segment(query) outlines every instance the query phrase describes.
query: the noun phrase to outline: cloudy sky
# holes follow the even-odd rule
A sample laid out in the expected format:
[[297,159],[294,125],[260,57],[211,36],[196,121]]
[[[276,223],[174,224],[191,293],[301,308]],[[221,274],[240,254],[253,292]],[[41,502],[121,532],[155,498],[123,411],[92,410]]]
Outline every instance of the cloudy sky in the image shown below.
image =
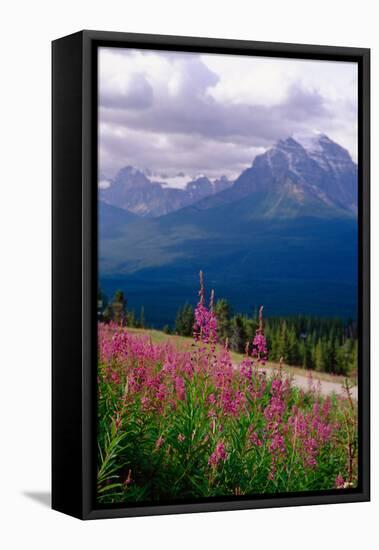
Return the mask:
[[166,52],[115,48],[101,48],[99,52],[99,170],[102,178],[112,178],[122,166],[130,165],[145,169],[172,177],[182,172],[191,176],[204,174],[213,179],[223,174],[233,178],[252,163],[253,158],[274,144],[277,140],[296,133],[323,132],[349,150],[353,158],[357,159],[357,66],[353,63],[281,59],[257,57]]

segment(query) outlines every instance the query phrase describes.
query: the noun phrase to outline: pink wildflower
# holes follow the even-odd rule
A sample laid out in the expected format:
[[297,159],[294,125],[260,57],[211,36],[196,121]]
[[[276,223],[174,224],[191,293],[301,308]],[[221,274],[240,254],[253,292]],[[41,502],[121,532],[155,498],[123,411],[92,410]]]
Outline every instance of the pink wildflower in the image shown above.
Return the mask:
[[158,390],[156,394],[156,398],[161,401],[163,401],[165,398],[167,394],[167,388],[164,384],[160,384]]
[[150,401],[150,400],[147,396],[141,398],[141,405],[143,410],[145,410],[149,407]]
[[338,475],[335,481],[335,487],[338,489],[344,488],[345,482],[342,476],[340,475]]
[[205,297],[203,271],[200,271],[200,280],[199,301],[194,313],[195,320],[193,330],[193,335],[196,342],[211,343],[213,347],[217,342],[217,319],[214,313],[213,307],[214,294],[212,290],[210,306],[209,309],[205,306]]
[[262,442],[257,433],[258,432],[253,431],[250,435],[249,438],[250,442],[255,446],[260,447],[262,446]]
[[227,455],[223,441],[219,441],[216,446],[215,450],[214,451],[211,455],[208,461],[209,466],[210,465],[215,466],[221,461],[225,461],[227,459]]
[[175,378],[175,389],[179,400],[184,400],[185,396],[185,383],[183,378],[179,376],[178,376],[176,377]]
[[244,377],[249,381],[251,381],[252,377],[252,371],[253,373],[252,366],[252,360],[247,357],[245,357],[241,363],[240,371],[242,376]]
[[216,399],[214,394],[212,392],[208,397],[207,399],[210,404],[213,405],[216,403]]
[[271,452],[275,452],[274,451],[278,452],[278,454],[283,454],[287,451],[286,450],[283,437],[280,433],[276,433],[273,438],[269,448]]
[[264,335],[263,314],[263,306],[261,306],[259,310],[259,325],[253,340],[253,356],[257,357],[259,362],[261,362],[264,364],[268,357],[268,353],[266,339]]
[[110,376],[110,379],[117,384],[119,384],[121,380],[120,381],[120,377],[117,372],[112,372]]
[[264,415],[267,420],[272,421],[280,421],[284,412],[285,408],[285,403],[281,398],[276,396],[272,396],[269,403],[264,410]]
[[156,441],[155,448],[157,449],[161,448],[161,447],[163,444],[165,440],[163,440],[165,439],[161,436],[160,435]]

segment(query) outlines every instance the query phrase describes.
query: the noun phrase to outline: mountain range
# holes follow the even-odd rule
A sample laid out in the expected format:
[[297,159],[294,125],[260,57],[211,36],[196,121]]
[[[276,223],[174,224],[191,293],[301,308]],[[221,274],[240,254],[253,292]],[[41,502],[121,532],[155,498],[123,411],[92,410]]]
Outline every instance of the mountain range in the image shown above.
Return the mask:
[[[251,166],[242,172],[237,179],[220,191],[205,177],[191,181],[183,190],[166,188],[151,181],[140,170],[125,168],[106,190],[106,197],[101,191],[99,205],[99,262],[101,287],[110,295],[118,288],[122,288],[134,309],[144,305],[147,321],[156,326],[172,323],[178,308],[186,301],[196,301],[197,272],[201,269],[206,273],[207,285],[215,288],[217,297],[226,297],[237,312],[248,312],[261,303],[265,304],[267,315],[285,315],[302,313],[326,316],[356,317],[357,257],[357,208],[358,204],[357,167],[346,150],[323,134],[290,138],[279,141],[269,150],[255,158]],[[159,189],[159,199],[153,200],[152,187]]]
[[[301,210],[306,201],[315,201],[328,207],[347,210],[356,213],[357,209],[357,167],[346,150],[331,140],[324,133],[319,136],[298,141],[292,137],[280,141],[272,148],[263,154],[256,157],[251,167],[243,171],[228,191],[202,202],[201,207],[210,208],[238,200],[258,192],[279,194],[282,198],[291,196]],[[285,215],[281,208],[282,204],[276,204],[276,214]]]
[[121,169],[113,180],[109,181],[109,186],[99,191],[100,199],[108,204],[122,208],[143,217],[158,217],[193,204],[206,197],[213,195],[230,187],[234,183],[223,176],[212,182],[205,176],[200,176],[188,181],[183,189],[167,186],[165,181],[155,181],[152,177],[150,172],[137,169],[130,165]]

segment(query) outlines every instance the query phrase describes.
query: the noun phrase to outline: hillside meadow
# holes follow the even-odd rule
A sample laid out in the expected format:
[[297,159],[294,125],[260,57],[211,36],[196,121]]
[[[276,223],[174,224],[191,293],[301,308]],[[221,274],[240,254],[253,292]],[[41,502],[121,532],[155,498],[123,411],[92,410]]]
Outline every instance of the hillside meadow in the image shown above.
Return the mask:
[[290,370],[281,364],[270,364],[261,309],[258,328],[244,355],[231,353],[226,345],[217,342],[217,320],[213,306],[213,294],[207,303],[202,278],[192,339],[165,335],[157,331],[138,330],[110,323],[99,323],[98,400],[98,479],[97,498],[102,504],[188,500],[193,501],[197,499],[355,488],[358,479],[357,404],[352,397],[350,383],[346,378],[344,395],[323,396],[314,383],[306,391],[293,385]]

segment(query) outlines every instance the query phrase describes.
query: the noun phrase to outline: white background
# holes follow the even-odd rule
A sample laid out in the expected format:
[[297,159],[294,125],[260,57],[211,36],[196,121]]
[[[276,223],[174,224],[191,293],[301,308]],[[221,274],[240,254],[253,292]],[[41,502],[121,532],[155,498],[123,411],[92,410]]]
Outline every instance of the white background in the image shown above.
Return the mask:
[[[0,82],[1,196],[0,202],[1,280],[0,462],[0,541],[3,549],[24,548],[56,549],[79,548],[200,548],[274,548],[341,549],[378,548],[378,438],[375,432],[378,416],[379,392],[375,370],[378,350],[375,340],[378,324],[378,285],[375,279],[378,256],[376,249],[378,234],[378,123],[376,101],[379,93],[378,68],[379,38],[374,0],[349,1],[255,0],[151,0],[118,1],[112,0],[17,1],[2,3],[1,14]],[[50,182],[50,40],[84,28],[137,32],[368,47],[372,47],[372,119],[373,289],[373,435],[373,501],[369,503],[283,509],[82,522],[50,510],[47,504],[50,481]]]

